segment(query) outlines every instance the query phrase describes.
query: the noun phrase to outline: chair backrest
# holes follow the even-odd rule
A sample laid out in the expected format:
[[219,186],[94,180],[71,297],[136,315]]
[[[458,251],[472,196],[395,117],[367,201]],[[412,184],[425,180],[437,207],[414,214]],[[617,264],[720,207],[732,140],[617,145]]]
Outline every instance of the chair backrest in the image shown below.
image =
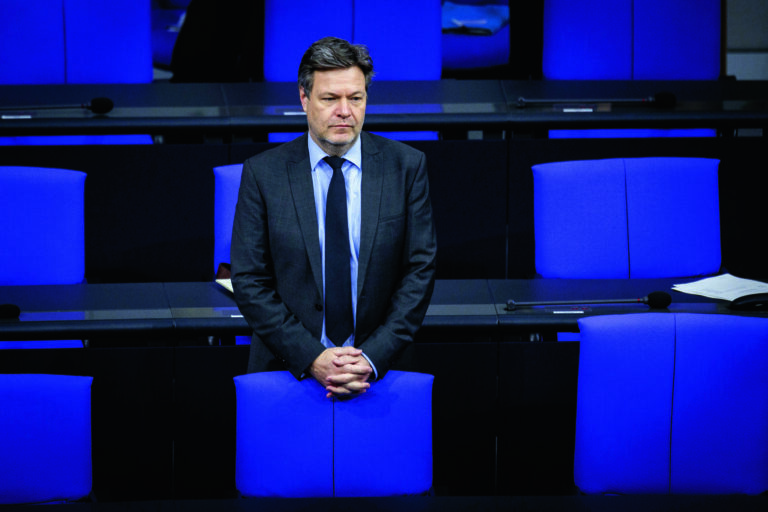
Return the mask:
[[[312,43],[326,36],[334,36],[369,47],[374,64],[376,80],[388,81],[407,80],[440,80],[442,73],[442,4],[440,0],[392,0],[385,2],[374,2],[362,0],[327,0],[322,7],[333,14],[332,30],[317,23],[314,1],[302,0],[288,2],[277,0],[266,0],[265,5],[263,79],[272,82],[295,82],[301,57]],[[435,140],[439,137],[435,131],[376,132],[394,140]],[[300,134],[279,132],[267,135],[270,142],[283,142],[294,139]],[[369,112],[375,109],[377,113],[399,113],[396,106],[381,105],[369,106]],[[427,108],[440,110],[440,106],[436,104]],[[418,46],[418,52],[411,51]]]
[[[433,376],[419,373],[391,371],[380,381],[375,383],[366,393],[351,400],[327,399],[323,388],[311,378],[298,381],[287,372],[266,372],[235,377],[237,408],[236,488],[246,497],[280,496],[285,497],[346,497],[408,495],[428,492],[432,483],[432,427],[431,400]],[[371,467],[360,468],[361,453]]]
[[88,496],[92,487],[91,409],[91,393],[92,377],[31,374],[0,374],[0,504],[38,503],[56,501],[77,500]]
[[0,239],[0,285],[73,284],[83,282],[85,273],[84,189],[86,174],[79,171],[49,168],[0,166],[0,216],[3,220],[3,233]]
[[153,78],[151,47],[150,0],[117,0],[106,2],[95,0],[4,0],[0,25],[0,84],[111,83],[149,83]]
[[151,37],[151,17],[150,0],[112,0],[108,2],[97,0],[64,0],[65,11],[67,83],[150,83],[153,79]]
[[27,0],[3,1],[3,13],[0,17],[0,63],[0,85],[19,84],[39,84],[66,83],[66,73],[64,41],[64,16],[60,0],[42,0],[35,2]]
[[682,80],[701,79],[714,80],[720,77],[721,0],[593,0],[574,2],[567,0],[545,0],[544,8],[543,74],[548,79]]
[[768,490],[768,319],[723,315],[647,313],[630,315],[595,316],[578,320],[581,334],[578,382],[574,475],[577,486],[585,493],[712,494],[758,494]]
[[718,178],[718,160],[701,158],[652,157],[546,163],[533,166],[535,255],[536,272],[544,277],[563,278],[646,278],[695,276],[718,273],[721,266]]
[[[266,0],[265,5],[264,44],[264,76],[266,81],[295,82],[300,61],[303,54],[313,42],[329,35],[369,46],[378,80],[426,80],[439,79],[441,74],[441,2],[437,0],[394,0],[386,2],[371,2],[359,0],[327,0],[322,7],[333,14],[332,31],[317,22],[316,4],[306,0],[287,2],[279,0]],[[418,46],[419,52],[411,51]]]
[[233,224],[242,172],[243,164],[233,164],[213,168],[215,185],[214,198],[214,275],[217,271],[220,263],[230,263],[230,250]]

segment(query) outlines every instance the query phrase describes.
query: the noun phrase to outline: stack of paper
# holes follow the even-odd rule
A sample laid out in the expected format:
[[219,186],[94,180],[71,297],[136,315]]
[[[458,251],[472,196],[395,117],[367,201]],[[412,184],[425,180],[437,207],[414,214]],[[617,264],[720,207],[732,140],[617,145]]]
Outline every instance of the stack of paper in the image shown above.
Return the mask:
[[743,296],[759,293],[768,293],[768,284],[763,282],[736,277],[729,274],[723,274],[718,276],[707,278],[691,283],[673,285],[672,289],[680,292],[731,301]]
[[233,293],[233,289],[231,281],[231,279],[216,279],[216,283],[217,283],[229,291]]

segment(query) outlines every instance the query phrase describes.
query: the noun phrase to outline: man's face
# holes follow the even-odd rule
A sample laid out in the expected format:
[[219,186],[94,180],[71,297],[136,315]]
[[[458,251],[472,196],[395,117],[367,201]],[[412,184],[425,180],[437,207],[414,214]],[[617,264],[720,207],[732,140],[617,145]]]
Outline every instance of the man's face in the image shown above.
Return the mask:
[[304,89],[300,89],[300,97],[303,109],[306,113],[310,135],[314,141],[330,155],[341,156],[353,145],[363,127],[367,98],[364,74],[357,66],[349,68],[314,72],[314,84],[309,95],[305,93]]

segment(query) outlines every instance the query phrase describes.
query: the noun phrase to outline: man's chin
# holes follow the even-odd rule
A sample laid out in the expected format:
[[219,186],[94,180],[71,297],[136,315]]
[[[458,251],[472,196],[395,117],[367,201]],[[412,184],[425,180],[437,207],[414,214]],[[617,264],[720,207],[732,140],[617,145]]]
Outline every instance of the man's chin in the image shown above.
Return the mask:
[[359,134],[355,134],[349,138],[349,136],[341,137],[326,138],[322,139],[322,144],[332,147],[339,148],[343,148],[348,147],[354,144],[358,138]]

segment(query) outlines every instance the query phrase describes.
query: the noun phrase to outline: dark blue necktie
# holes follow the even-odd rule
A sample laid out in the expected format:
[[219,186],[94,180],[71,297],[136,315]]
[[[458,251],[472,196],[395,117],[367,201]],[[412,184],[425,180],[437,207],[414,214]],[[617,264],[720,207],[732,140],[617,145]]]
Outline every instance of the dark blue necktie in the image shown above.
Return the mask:
[[333,174],[328,190],[326,204],[325,239],[325,311],[326,333],[329,339],[336,345],[341,346],[353,332],[353,319],[351,295],[350,254],[349,235],[347,215],[346,189],[341,167],[345,159],[332,156],[324,159],[333,169]]

